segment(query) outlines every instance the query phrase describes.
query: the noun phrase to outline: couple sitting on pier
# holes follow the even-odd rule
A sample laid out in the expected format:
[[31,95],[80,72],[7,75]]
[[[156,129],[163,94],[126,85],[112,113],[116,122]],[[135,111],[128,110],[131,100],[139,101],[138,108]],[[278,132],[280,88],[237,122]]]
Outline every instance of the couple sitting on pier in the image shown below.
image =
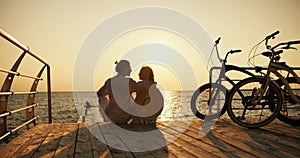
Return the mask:
[[106,80],[105,84],[98,90],[97,94],[99,98],[100,110],[102,113],[104,121],[111,121],[117,124],[153,124],[155,125],[157,117],[159,116],[163,108],[163,97],[159,90],[156,87],[156,83],[154,80],[153,70],[149,67],[142,67],[139,73],[139,78],[141,81],[137,82],[130,78],[131,69],[129,61],[125,60],[121,60],[120,62],[116,62],[116,72],[119,73],[115,76]]

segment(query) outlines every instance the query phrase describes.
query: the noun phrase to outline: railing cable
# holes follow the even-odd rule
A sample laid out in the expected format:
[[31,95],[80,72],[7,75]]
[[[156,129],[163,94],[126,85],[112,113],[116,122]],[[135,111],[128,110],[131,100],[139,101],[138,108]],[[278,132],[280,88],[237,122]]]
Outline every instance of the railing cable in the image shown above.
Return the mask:
[[0,114],[0,118],[6,116],[8,116],[21,111],[24,110],[26,110],[33,107],[37,107],[39,105],[37,104],[32,104],[32,105],[21,108],[11,111],[5,112],[7,113]]

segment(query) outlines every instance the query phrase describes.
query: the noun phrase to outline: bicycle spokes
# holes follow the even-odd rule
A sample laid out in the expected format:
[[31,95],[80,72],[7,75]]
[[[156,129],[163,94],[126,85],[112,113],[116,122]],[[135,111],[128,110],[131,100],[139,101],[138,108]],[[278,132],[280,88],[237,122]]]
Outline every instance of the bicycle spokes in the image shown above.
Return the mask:
[[228,98],[227,112],[232,120],[238,124],[245,127],[252,128],[260,127],[267,124],[275,118],[281,107],[282,98],[280,90],[273,84],[268,87],[267,92],[263,93],[260,89],[265,78],[257,78],[253,77],[241,81],[237,85],[233,87]]

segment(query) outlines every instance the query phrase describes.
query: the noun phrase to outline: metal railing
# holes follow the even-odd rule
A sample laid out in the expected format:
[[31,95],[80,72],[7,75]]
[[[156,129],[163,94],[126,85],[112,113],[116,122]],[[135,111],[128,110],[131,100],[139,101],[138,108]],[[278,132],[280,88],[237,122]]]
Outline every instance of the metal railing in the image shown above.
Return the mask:
[[[35,116],[34,109],[38,105],[35,101],[35,96],[37,93],[37,89],[39,81],[44,79],[40,78],[46,67],[47,73],[47,80],[48,114],[48,124],[52,123],[51,100],[51,90],[50,69],[50,65],[43,60],[27,47],[21,43],[13,37],[0,28],[0,36],[15,46],[24,51],[19,57],[10,70],[5,70],[7,69],[0,68],[0,73],[7,73],[7,76],[2,86],[0,93],[0,140],[1,140],[7,143],[8,141],[8,136],[26,125],[29,130],[29,124],[33,124],[36,125],[36,121],[39,116]],[[28,55],[32,57],[36,60],[40,62],[44,65],[36,76],[26,75],[28,74],[23,74],[17,71],[25,55]],[[33,79],[34,80],[31,87],[30,91],[26,92],[12,92],[11,89],[13,81],[15,76]],[[12,111],[8,111],[8,100],[9,96],[14,95],[20,95],[20,94],[24,95],[28,95],[27,103],[26,107],[23,107]],[[8,121],[6,117],[18,112],[26,110],[26,122],[20,125],[9,131],[8,130]]]

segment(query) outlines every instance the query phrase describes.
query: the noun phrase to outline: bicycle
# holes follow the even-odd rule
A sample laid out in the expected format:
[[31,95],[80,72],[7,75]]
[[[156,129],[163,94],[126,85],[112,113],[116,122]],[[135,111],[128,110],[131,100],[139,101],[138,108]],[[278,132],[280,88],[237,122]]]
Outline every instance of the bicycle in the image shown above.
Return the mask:
[[[193,112],[195,116],[203,120],[206,119],[206,120],[210,120],[215,119],[222,115],[226,112],[226,108],[223,108],[225,103],[226,95],[226,94],[228,90],[225,86],[222,85],[222,81],[226,81],[230,83],[231,85],[235,85],[235,80],[230,79],[229,77],[225,76],[226,73],[230,71],[237,71],[244,74],[248,76],[255,76],[254,74],[249,71],[247,71],[247,68],[243,68],[232,65],[226,64],[227,62],[228,55],[241,52],[241,50],[231,50],[227,52],[224,59],[221,59],[219,55],[218,46],[219,42],[221,38],[218,38],[215,42],[214,46],[211,52],[211,55],[213,52],[215,48],[216,50],[218,60],[222,63],[222,67],[212,67],[209,72],[209,83],[207,83],[201,86],[196,90],[194,92],[192,96],[190,104],[192,112]],[[217,82],[212,82],[212,75],[214,70],[217,70],[215,69],[220,70],[220,73],[216,81]]]
[[[268,36],[262,41],[259,43],[265,42],[266,47],[269,51],[261,53],[264,56],[269,57],[269,63],[265,73],[263,73],[261,67],[256,67],[256,72],[261,73],[261,76],[256,76],[247,78],[237,83],[231,90],[226,101],[227,112],[230,118],[236,123],[241,126],[249,128],[256,128],[264,126],[270,123],[277,117],[281,120],[288,123],[290,119],[287,114],[287,103],[300,103],[300,97],[295,95],[292,91],[291,87],[289,86],[289,82],[295,82],[300,83],[300,79],[294,71],[287,65],[283,62],[279,62],[280,58],[280,54],[285,50],[293,48],[291,45],[296,44],[300,44],[300,41],[292,41],[280,43],[272,47],[267,44],[270,38],[274,39],[277,34],[280,32],[278,31]],[[278,72],[279,70],[283,70],[289,72],[286,78]],[[278,77],[278,80],[273,80],[271,74],[272,74]],[[292,79],[288,77],[290,74],[294,75]],[[280,85],[284,85],[284,88],[280,88]],[[283,45],[285,47],[278,48]],[[252,56],[256,57],[257,55]]]

